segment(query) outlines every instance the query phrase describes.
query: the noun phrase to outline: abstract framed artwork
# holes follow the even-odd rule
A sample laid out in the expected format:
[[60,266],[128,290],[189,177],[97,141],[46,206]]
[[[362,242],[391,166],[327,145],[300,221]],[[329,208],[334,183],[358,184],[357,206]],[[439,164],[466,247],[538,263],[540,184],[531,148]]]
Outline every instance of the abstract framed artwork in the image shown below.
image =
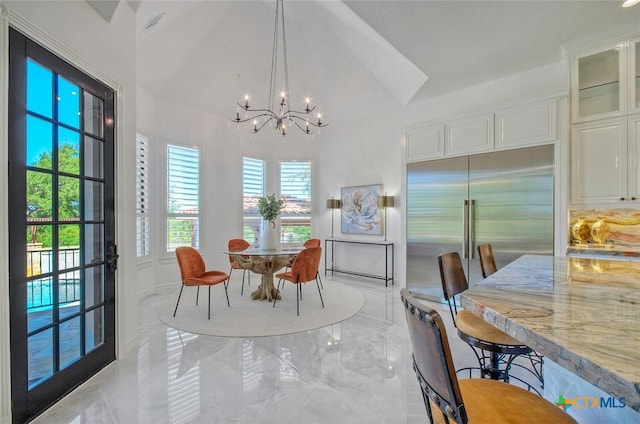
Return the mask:
[[374,185],[369,185],[345,187],[341,188],[341,200],[342,204],[341,213],[341,233],[346,234],[355,234],[378,235],[382,235],[382,229],[381,214],[378,205],[378,198],[381,192],[382,184],[376,184]]

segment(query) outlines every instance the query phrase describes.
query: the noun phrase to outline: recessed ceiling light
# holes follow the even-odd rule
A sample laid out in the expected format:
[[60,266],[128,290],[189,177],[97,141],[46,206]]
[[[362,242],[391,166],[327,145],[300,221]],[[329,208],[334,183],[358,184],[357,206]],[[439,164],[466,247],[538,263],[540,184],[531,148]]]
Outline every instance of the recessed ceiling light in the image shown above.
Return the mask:
[[640,1],[640,0],[625,0],[622,5],[622,7],[626,7],[625,8],[633,6],[639,3]]

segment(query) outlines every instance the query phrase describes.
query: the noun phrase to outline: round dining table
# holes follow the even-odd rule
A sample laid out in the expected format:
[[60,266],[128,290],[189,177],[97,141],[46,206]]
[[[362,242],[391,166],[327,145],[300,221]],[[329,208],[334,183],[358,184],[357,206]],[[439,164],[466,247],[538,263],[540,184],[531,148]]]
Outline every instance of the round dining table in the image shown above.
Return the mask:
[[261,275],[261,284],[251,295],[253,300],[268,300],[270,303],[275,298],[281,300],[280,294],[274,284],[274,274],[279,270],[287,266],[291,265],[296,256],[304,247],[301,246],[297,248],[290,248],[292,247],[273,249],[250,248],[239,251],[225,251],[224,253],[230,255],[241,267]]

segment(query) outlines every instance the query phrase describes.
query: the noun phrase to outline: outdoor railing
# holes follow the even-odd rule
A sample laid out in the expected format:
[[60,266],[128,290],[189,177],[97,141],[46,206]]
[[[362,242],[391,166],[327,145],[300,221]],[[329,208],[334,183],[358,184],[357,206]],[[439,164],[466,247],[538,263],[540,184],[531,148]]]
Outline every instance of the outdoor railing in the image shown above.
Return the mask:
[[[27,309],[31,310],[35,308],[51,307],[54,303],[54,290],[53,277],[50,276],[28,281],[27,286]],[[58,274],[58,282],[57,303],[61,306],[65,304],[75,302],[80,300],[80,270],[74,270],[64,273]],[[29,277],[46,274],[53,271],[53,251],[50,249],[39,249],[27,251],[27,276]],[[73,269],[80,265],[79,255],[80,253],[78,248],[64,248],[58,250],[58,270]]]

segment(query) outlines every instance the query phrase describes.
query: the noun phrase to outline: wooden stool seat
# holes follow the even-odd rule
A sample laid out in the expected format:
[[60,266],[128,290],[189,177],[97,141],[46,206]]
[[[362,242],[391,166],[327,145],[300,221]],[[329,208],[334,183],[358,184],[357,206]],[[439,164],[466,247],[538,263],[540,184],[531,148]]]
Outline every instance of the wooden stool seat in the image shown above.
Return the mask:
[[456,323],[458,330],[459,337],[465,341],[489,351],[496,351],[500,353],[513,354],[524,354],[533,351],[529,347],[478,317],[478,316],[466,310],[459,310],[456,316]]
[[[535,423],[549,424],[576,423],[573,419],[557,407],[550,408],[550,402],[535,394],[516,386],[489,379],[462,379],[458,381],[468,418],[468,423],[515,424],[529,424],[531,417],[535,417]],[[446,424],[442,414],[433,414],[433,424]],[[504,399],[506,402],[496,402],[496,399]],[[437,406],[432,403],[431,408],[436,410]]]

